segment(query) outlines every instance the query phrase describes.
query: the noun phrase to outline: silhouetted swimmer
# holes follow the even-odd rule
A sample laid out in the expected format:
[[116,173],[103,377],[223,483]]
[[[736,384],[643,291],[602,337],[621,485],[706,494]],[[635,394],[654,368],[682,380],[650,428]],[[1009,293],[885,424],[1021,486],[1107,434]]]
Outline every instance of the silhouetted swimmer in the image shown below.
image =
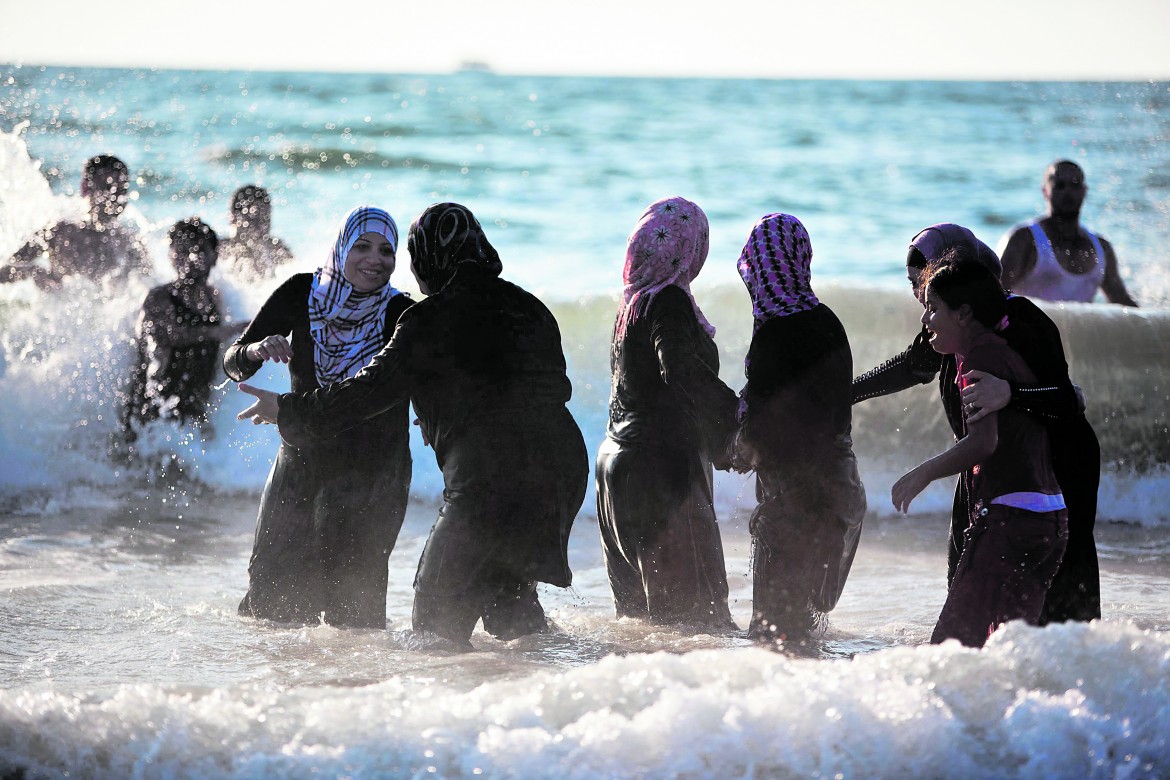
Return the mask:
[[178,222],[169,229],[170,258],[177,275],[174,281],[154,287],[146,296],[136,326],[136,357],[124,413],[124,427],[129,441],[135,441],[135,429],[156,419],[172,420],[200,428],[206,439],[213,435],[208,416],[208,402],[221,344],[239,334],[248,322],[227,323],[223,321],[218,301],[219,292],[207,279],[216,262],[218,241],[215,232],[196,217]]
[[120,219],[129,198],[129,175],[126,165],[118,158],[108,155],[98,155],[85,162],[81,181],[81,195],[87,200],[87,214],[80,220],[63,220],[42,229],[13,255],[8,264],[0,268],[0,284],[31,278],[41,289],[55,289],[66,276],[81,274],[94,279],[110,276],[149,275],[152,271],[150,260],[136,229]]
[[235,278],[247,281],[254,281],[273,277],[277,268],[293,260],[292,252],[284,242],[270,233],[271,227],[272,208],[270,196],[266,189],[257,185],[247,185],[236,190],[231,199],[228,218],[232,231],[231,235],[220,244],[220,263],[224,271]]

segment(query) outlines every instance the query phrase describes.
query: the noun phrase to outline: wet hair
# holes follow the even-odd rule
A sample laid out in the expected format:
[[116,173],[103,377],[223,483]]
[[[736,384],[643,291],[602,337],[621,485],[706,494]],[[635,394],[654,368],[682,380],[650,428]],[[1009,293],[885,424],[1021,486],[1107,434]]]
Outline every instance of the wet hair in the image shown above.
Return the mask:
[[242,213],[255,204],[271,205],[270,195],[266,189],[258,185],[245,185],[234,192],[231,199],[230,210],[235,213]]
[[175,223],[168,231],[168,238],[171,245],[189,248],[198,247],[205,247],[216,253],[218,249],[218,237],[212,228],[197,217],[191,217]]
[[976,320],[989,329],[996,330],[1007,313],[1007,296],[1000,282],[986,266],[960,251],[954,249],[946,251],[936,262],[928,264],[921,283],[923,290],[931,290],[951,308],[956,309],[965,304],[969,305]]
[[1046,170],[1045,175],[1045,182],[1059,167],[1068,166],[1075,168],[1079,172],[1083,183],[1085,176],[1084,170],[1079,163],[1066,159],[1060,159],[1050,164]]
[[88,194],[100,175],[107,174],[116,181],[129,182],[129,171],[126,165],[121,159],[109,154],[101,154],[91,158],[83,165],[82,180],[82,188],[83,194]]

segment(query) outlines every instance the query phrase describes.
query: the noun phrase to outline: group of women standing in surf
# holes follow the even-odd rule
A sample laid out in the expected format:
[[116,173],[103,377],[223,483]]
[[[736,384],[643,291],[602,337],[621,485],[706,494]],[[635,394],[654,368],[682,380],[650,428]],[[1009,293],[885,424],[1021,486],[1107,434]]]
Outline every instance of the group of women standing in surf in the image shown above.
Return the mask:
[[[1085,616],[1045,611],[1066,544],[1072,549],[1059,460],[1052,459],[1049,431],[1084,430],[1057,333],[1038,308],[1002,290],[995,254],[964,228],[942,224],[922,232],[911,249],[913,291],[924,304],[923,334],[907,352],[854,382],[849,341],[842,323],[811,289],[812,244],[802,223],[790,214],[770,213],[754,225],[737,262],[753,307],[753,335],[744,363],[747,383],[738,394],[720,380],[715,333],[690,288],[708,258],[709,222],[697,204],[674,196],[649,205],[627,240],[622,291],[611,339],[612,382],[606,435],[596,455],[597,518],[617,615],[714,631],[734,630],[712,487],[713,468],[755,472],[758,505],[751,516],[753,607],[748,635],[768,640],[807,635],[838,602],[857,549],[867,503],[851,445],[851,405],[940,375],[940,389],[958,444],[899,479],[891,496],[901,510],[934,478],[961,474],[953,519],[951,589],[934,637],[979,646],[994,627],[1013,618],[1035,622]],[[405,516],[410,476],[409,405],[444,475],[443,503],[417,566],[412,626],[466,647],[477,622],[497,638],[509,639],[548,628],[535,585],[569,586],[568,537],[587,488],[587,447],[566,405],[571,393],[557,321],[535,296],[501,278],[502,261],[470,209],[445,202],[424,209],[408,229],[409,263],[425,300],[415,302],[391,284],[399,247],[397,223],[381,208],[358,207],[345,218],[328,261],[315,273],[294,275],[276,290],[223,359],[227,375],[242,383],[267,361],[288,362],[293,391],[282,395],[240,384],[258,400],[238,417],[278,425],[282,442],[262,499],[242,614],[276,621],[370,627],[385,626],[388,559]],[[1063,587],[1078,605],[1093,600],[1096,552]],[[1000,397],[1001,378],[1021,399]]]

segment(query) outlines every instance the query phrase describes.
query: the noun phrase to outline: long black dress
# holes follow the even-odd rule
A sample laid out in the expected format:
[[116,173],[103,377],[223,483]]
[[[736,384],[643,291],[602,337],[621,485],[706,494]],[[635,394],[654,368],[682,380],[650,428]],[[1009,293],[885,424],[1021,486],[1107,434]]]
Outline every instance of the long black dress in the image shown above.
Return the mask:
[[[403,523],[408,499],[412,463],[409,447],[408,404],[404,401],[338,437],[296,445],[281,443],[261,501],[249,571],[249,589],[239,607],[240,614],[282,622],[310,623],[320,619],[338,626],[385,628],[388,559]],[[289,335],[293,353],[288,367],[294,393],[317,389],[313,342],[309,330],[308,301],[313,275],[306,273],[292,276],[274,292],[238,340],[225,352],[224,371],[237,382],[251,377],[263,365],[247,358],[245,347],[270,335]],[[413,303],[407,295],[392,297],[385,314],[384,338],[388,341],[399,316]]]
[[356,377],[312,392],[281,395],[278,422],[282,437],[296,445],[325,441],[410,399],[444,477],[444,502],[421,557],[415,583],[414,627],[466,645],[479,618],[493,635],[506,639],[542,629],[546,621],[534,588],[537,581],[565,587],[572,583],[566,551],[571,524],[583,500],[588,476],[587,452],[579,429],[565,406],[571,395],[557,322],[537,298],[482,267],[465,262],[442,289],[405,312],[390,343]]
[[[1095,432],[1083,413],[1070,380],[1059,329],[1045,313],[1026,297],[1011,295],[1008,299],[1009,326],[1002,333],[1009,346],[1021,355],[1041,384],[1029,386],[1013,385],[1010,407],[1041,417],[1047,425],[1053,469],[1067,505],[1069,537],[1062,563],[1051,585],[1039,623],[1097,619],[1101,617],[1099,568],[1094,536],[1100,469],[1100,447]],[[930,381],[937,374],[945,414],[955,436],[960,439],[966,432],[954,356],[936,354],[922,332],[905,352],[854,380],[854,403]],[[969,495],[969,474],[963,473],[958,480],[952,515],[948,563],[948,581],[952,580],[962,551],[964,532],[971,521],[973,507]]]
[[852,355],[846,333],[836,315],[822,303],[811,309],[765,321],[753,336],[747,359],[746,412],[740,439],[755,452],[758,505],[750,521],[753,544],[753,616],[749,634],[766,637],[807,633],[822,615],[835,607],[846,581],[859,541],[867,501],[853,454],[851,436]]
[[736,430],[737,395],[718,379],[719,354],[714,341],[700,326],[689,298],[679,287],[668,286],[654,297],[643,316],[632,322],[622,339],[614,339],[611,348],[612,385],[607,435],[596,460],[597,507],[604,555],[618,615],[645,618],[664,623],[694,623],[720,627],[732,627],[723,550],[713,505],[712,460],[726,467],[727,440]]

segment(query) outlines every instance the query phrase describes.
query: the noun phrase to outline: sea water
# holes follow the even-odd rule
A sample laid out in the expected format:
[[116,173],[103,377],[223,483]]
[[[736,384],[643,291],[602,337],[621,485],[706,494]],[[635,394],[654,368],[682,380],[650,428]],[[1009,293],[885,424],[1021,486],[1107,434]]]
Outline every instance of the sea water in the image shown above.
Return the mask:
[[[40,777],[802,777],[1161,777],[1170,775],[1170,475],[1170,280],[1164,254],[1170,239],[1170,93],[1166,84],[837,82],[506,77],[492,74],[368,75],[72,69],[0,66],[0,259],[48,220],[78,212],[77,181],[85,158],[106,151],[126,159],[134,181],[130,212],[154,254],[155,278],[118,285],[74,278],[47,295],[27,282],[0,288],[0,770]],[[477,631],[469,656],[410,631],[411,577],[442,488],[432,454],[415,438],[411,511],[392,557],[387,631],[281,627],[238,618],[257,502],[278,442],[273,428],[234,422],[248,399],[228,384],[213,392],[213,436],[159,424],[144,438],[145,464],[128,469],[107,457],[138,308],[149,286],[169,278],[163,237],[171,222],[197,213],[225,234],[227,201],[236,186],[259,182],[274,194],[274,228],[298,257],[281,275],[315,268],[325,257],[342,215],[360,202],[384,206],[405,226],[427,203],[453,199],[473,207],[504,259],[505,276],[539,293],[558,315],[574,391],[571,408],[594,452],[605,430],[609,342],[626,236],[647,202],[678,193],[703,205],[712,223],[712,253],[695,291],[717,330],[724,381],[739,389],[751,311],[733,263],[753,221],[771,210],[798,214],[813,236],[815,290],[844,320],[859,373],[906,347],[919,314],[902,277],[906,243],[921,226],[944,220],[968,224],[987,242],[1039,210],[1042,169],[1060,156],[1080,161],[1091,185],[1084,220],[1112,241],[1139,311],[1099,304],[1044,305],[1061,329],[1073,379],[1084,388],[1104,457],[1099,526],[1104,620],[1090,625],[1003,628],[981,652],[926,643],[945,594],[945,540],[950,484],[933,485],[902,518],[888,504],[893,479],[951,441],[932,385],[855,407],[854,438],[871,506],[854,570],[824,638],[765,651],[736,634],[714,636],[614,619],[589,494],[571,536],[572,590],[541,589],[555,633],[503,643]],[[735,619],[750,616],[750,478],[718,474],[716,487]],[[248,284],[215,271],[229,317],[249,318],[279,281]],[[282,368],[264,369],[259,384],[287,389]],[[402,249],[395,284],[413,290]]]

